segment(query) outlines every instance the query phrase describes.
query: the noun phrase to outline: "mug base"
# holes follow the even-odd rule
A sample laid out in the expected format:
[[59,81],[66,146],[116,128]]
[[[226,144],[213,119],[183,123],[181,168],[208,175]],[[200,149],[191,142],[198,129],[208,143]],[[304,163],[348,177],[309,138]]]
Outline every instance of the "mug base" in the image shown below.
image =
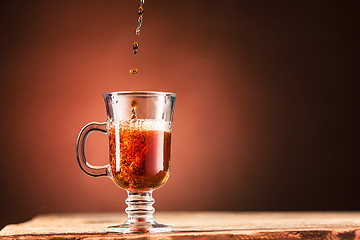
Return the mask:
[[171,226],[160,224],[154,221],[150,222],[134,222],[130,223],[126,222],[123,224],[115,226],[111,226],[107,228],[107,232],[110,233],[120,233],[124,234],[135,233],[164,233],[171,232],[174,230]]

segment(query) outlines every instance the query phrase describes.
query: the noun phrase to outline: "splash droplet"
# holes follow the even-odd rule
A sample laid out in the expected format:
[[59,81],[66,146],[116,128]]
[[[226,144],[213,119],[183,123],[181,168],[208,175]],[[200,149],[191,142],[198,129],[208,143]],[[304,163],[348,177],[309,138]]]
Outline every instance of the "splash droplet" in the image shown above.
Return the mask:
[[134,98],[131,103],[131,106],[134,108],[138,107],[137,106],[137,102]]

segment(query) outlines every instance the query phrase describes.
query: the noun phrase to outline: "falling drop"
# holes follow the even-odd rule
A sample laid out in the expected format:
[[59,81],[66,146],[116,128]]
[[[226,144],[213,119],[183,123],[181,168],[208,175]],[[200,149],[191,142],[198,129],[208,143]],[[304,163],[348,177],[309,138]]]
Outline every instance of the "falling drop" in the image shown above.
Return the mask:
[[133,45],[133,53],[136,54],[138,53],[138,49],[139,45],[138,42],[134,42]]
[[133,50],[138,49],[139,43],[138,42],[134,42],[133,45],[133,49],[135,49]]
[[144,10],[144,9],[141,5],[138,9],[138,14],[141,15],[143,14]]
[[139,71],[139,69],[132,69],[128,72],[130,72],[130,74],[137,74]]

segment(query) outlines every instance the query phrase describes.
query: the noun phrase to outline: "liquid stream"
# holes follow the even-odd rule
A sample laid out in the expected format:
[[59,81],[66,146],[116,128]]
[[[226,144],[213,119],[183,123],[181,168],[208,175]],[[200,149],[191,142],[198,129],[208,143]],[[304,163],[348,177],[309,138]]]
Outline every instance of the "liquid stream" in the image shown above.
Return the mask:
[[[138,20],[138,24],[136,30],[136,36],[138,37],[140,34],[142,24],[143,20],[144,6],[143,8],[144,2],[144,0],[140,0],[140,7],[138,9],[138,16],[139,14]],[[138,52],[139,43],[135,41],[133,44],[133,52],[135,55],[139,53]],[[139,73],[139,69],[135,68],[137,69],[132,69],[128,72],[130,72],[130,74],[135,74]]]

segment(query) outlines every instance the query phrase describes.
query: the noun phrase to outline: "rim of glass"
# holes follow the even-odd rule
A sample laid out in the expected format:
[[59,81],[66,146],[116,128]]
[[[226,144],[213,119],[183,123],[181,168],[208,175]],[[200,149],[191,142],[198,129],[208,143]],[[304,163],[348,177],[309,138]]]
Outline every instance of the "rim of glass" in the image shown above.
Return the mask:
[[176,94],[175,93],[169,92],[150,91],[149,91],[119,91],[115,92],[108,92],[103,94],[104,98],[105,96],[120,95],[124,95],[149,96],[174,96],[175,98]]

